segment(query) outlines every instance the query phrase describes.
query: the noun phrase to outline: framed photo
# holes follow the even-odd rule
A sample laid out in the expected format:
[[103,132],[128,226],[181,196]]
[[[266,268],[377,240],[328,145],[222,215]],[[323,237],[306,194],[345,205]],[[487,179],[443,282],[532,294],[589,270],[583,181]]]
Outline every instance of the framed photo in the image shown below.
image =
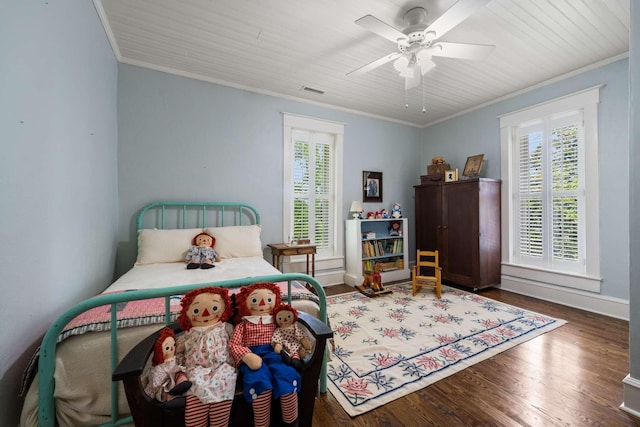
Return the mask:
[[445,182],[453,182],[458,181],[458,168],[451,170],[446,170],[445,173]]
[[383,185],[382,174],[381,172],[363,171],[363,202],[376,202],[380,203],[383,202]]
[[470,177],[477,177],[480,173],[483,163],[484,158],[484,154],[480,154],[468,157],[463,171],[463,176]]

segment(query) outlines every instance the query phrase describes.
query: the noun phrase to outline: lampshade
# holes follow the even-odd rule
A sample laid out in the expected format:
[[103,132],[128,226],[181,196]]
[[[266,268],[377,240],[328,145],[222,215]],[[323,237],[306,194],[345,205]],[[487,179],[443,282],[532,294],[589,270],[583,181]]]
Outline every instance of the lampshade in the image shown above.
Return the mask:
[[350,212],[357,212],[359,213],[363,211],[363,207],[360,201],[353,201],[350,208]]
[[437,65],[432,61],[432,57],[431,52],[425,49],[418,52],[416,56],[417,63],[420,65],[422,75],[426,74],[429,71]]
[[409,63],[409,59],[406,55],[402,55],[395,61],[394,62],[394,68],[401,74],[407,70]]

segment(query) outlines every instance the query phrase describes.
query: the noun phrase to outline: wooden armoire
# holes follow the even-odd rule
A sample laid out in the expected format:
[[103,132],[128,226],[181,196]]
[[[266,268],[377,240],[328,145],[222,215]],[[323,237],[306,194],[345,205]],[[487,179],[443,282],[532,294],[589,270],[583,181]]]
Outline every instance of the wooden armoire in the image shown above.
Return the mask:
[[500,179],[476,178],[452,182],[434,181],[415,186],[415,214],[416,248],[420,250],[438,250],[443,281],[467,287],[475,290],[495,285],[500,283],[501,259]]

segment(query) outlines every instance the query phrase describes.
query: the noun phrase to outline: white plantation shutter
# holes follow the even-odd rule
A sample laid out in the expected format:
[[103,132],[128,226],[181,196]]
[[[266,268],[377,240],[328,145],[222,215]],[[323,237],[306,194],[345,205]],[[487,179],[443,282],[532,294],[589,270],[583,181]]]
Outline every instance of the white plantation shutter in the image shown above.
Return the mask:
[[330,257],[343,255],[341,247],[337,242],[343,238],[336,228],[336,224],[340,224],[342,212],[340,180],[336,177],[341,176],[337,165],[341,160],[341,149],[343,125],[306,118],[285,115],[285,232],[285,240],[309,239],[315,244],[318,255]]
[[[318,141],[315,148],[315,186],[314,235],[314,241],[318,247],[324,250],[328,250],[332,244],[331,237],[334,223],[331,219],[332,203],[334,196],[332,179],[333,171],[332,136],[324,134],[318,136]],[[325,143],[320,141],[324,139],[328,141]]]
[[309,195],[311,168],[310,165],[311,159],[308,140],[309,136],[308,132],[294,131],[293,136],[294,156],[293,167],[293,219],[292,228],[290,232],[292,239],[310,238],[309,233],[310,209],[309,210],[310,200]]
[[600,258],[598,108],[600,85],[499,116],[500,117],[502,199],[502,283],[519,287],[546,285],[573,288],[597,293],[601,291]]
[[519,250],[521,255],[541,258],[543,254],[543,211],[542,188],[542,149],[543,131],[540,125],[520,128],[518,133],[519,151],[519,204],[518,216]]
[[550,116],[520,125],[516,130],[518,164],[517,165],[518,190],[515,196],[517,209],[516,228],[516,258],[522,262],[547,268],[553,268],[580,273],[585,272],[584,243],[582,236],[584,200],[585,196],[583,154],[583,121],[582,112],[578,110]]
[[334,195],[332,178],[333,174],[332,148],[333,136],[329,134],[297,130],[292,130],[294,151],[293,172],[293,221],[291,231],[292,239],[310,239],[316,244],[318,252],[329,249],[332,245],[331,239],[333,223],[331,216],[332,206]]

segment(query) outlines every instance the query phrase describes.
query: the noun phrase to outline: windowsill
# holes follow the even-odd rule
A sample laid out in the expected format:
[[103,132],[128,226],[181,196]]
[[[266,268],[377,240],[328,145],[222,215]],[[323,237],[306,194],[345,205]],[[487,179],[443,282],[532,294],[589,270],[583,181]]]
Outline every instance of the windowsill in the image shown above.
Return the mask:
[[[315,271],[330,270],[344,267],[344,256],[333,256],[331,257],[321,256],[317,254],[315,256]],[[290,266],[290,268],[298,270],[303,268],[306,264],[306,255],[300,255],[298,256],[292,256],[287,258],[290,258],[286,260],[282,263]]]
[[506,263],[502,263],[502,275],[520,279],[524,279],[535,284],[552,285],[583,290],[584,291],[599,293],[601,292],[601,283],[602,279],[598,277],[561,272],[549,270],[533,267]]

